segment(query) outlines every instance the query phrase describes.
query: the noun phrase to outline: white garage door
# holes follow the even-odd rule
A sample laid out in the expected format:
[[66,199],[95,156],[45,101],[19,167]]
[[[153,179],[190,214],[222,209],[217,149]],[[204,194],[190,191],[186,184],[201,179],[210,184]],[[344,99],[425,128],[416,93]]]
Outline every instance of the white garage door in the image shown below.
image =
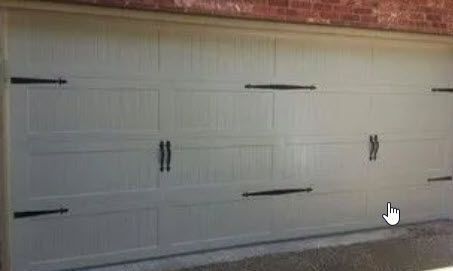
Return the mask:
[[[427,183],[428,178],[451,176],[451,161],[446,151],[453,100],[447,93],[431,93],[431,87],[451,87],[452,49],[450,45],[345,37],[306,35],[287,36],[238,30],[169,25],[122,19],[14,11],[9,16],[8,53],[11,76],[33,78],[64,78],[68,84],[12,84],[9,91],[10,111],[12,206],[18,217],[13,220],[13,261],[15,270],[53,270],[104,264],[256,242],[352,230],[385,225],[381,217],[389,200],[402,210],[402,223],[443,217],[444,213],[442,196],[447,182]],[[245,88],[247,84],[315,85],[317,90]],[[369,136],[376,134],[380,144],[376,159],[370,160]],[[274,191],[286,193],[277,196],[244,194]]]

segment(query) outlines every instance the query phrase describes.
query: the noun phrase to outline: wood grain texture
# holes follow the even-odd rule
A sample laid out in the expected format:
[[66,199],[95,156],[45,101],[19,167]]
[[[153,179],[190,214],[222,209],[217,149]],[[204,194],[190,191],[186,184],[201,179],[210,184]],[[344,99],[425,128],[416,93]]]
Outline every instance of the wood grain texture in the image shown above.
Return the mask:
[[[245,244],[380,226],[383,222],[380,213],[388,199],[405,209],[403,223],[442,218],[446,183],[426,184],[427,177],[449,175],[451,157],[446,148],[451,133],[448,124],[452,105],[445,93],[432,93],[430,88],[450,86],[451,44],[441,43],[288,33],[279,36],[275,33],[169,23],[163,24],[130,19],[34,11],[16,10],[9,13],[9,66],[11,73],[18,76],[63,77],[69,82],[64,85],[11,85],[10,108],[14,210],[68,208],[69,212],[61,216],[52,216],[14,221],[15,262],[19,270],[49,270],[74,268]],[[243,198],[243,192],[312,187],[312,193],[270,198]],[[159,172],[158,145],[161,140],[172,141],[172,171]],[[315,91],[301,90],[246,89],[248,84],[278,83],[317,85]],[[379,134],[381,148],[374,163],[368,161],[368,138],[369,134]],[[75,244],[65,249],[66,242]]]

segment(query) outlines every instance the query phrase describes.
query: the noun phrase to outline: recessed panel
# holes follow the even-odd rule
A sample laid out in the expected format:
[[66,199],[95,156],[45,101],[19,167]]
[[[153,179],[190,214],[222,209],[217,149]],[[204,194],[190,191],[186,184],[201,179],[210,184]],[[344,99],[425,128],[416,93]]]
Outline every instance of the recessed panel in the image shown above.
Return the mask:
[[126,132],[155,131],[159,130],[159,96],[157,90],[137,89],[30,89],[28,93],[29,119],[29,132],[101,132],[122,131]]
[[360,191],[367,187],[367,178],[368,180],[367,169],[368,157],[366,144],[361,143],[336,143],[314,144],[307,146],[307,152],[309,153],[308,162],[309,166],[308,173],[308,181],[319,191]]
[[71,196],[98,193],[108,193],[128,191],[138,191],[146,189],[156,188],[157,184],[158,176],[157,154],[151,150],[135,150],[111,151],[70,152],[39,154],[32,154],[30,161],[30,190],[33,197]]
[[297,39],[277,39],[276,54],[276,73],[278,77],[296,80],[309,84],[322,85],[329,82],[354,83],[358,82],[362,83],[367,81],[372,63],[372,51],[371,42],[352,38],[344,39],[339,37],[331,38],[314,36]]
[[276,95],[276,125],[279,130],[291,133],[317,135],[351,135],[366,132],[369,124],[370,97],[365,95],[322,93],[289,92]]
[[396,188],[376,190],[371,191],[368,196],[368,211],[369,221],[376,225],[387,226],[386,222],[382,218],[382,214],[386,213],[387,202],[391,202],[392,206],[400,209],[400,222],[401,224],[427,220],[438,219],[442,213],[442,187],[431,187],[421,186],[419,187],[407,188],[403,187],[396,189]]
[[241,146],[239,147],[214,147],[192,148],[184,148],[175,150],[173,164],[174,168],[169,174],[170,186],[188,186],[208,184],[226,185],[246,183],[248,182],[261,183],[269,182],[272,178],[273,167],[272,146]]
[[181,245],[188,244],[199,241],[213,241],[223,239],[239,239],[247,237],[265,235],[269,233],[271,216],[270,211],[272,207],[271,200],[240,200],[240,201],[213,203],[207,203],[202,205],[182,206],[174,206],[170,208],[170,214],[172,219],[168,225],[171,234],[169,242],[173,245]]
[[382,133],[445,133],[448,131],[449,113],[448,100],[442,95],[429,95],[389,94],[383,94],[381,95],[376,95],[372,97],[372,104],[371,121],[373,125],[373,129]]
[[157,31],[148,24],[128,19],[117,19],[89,16],[81,16],[57,13],[49,14],[42,14],[27,12],[11,13],[9,24],[9,53],[11,60],[11,70],[13,74],[26,72],[31,74],[54,75],[70,75],[88,77],[107,77],[111,78],[124,77],[128,75],[149,75],[157,71],[158,55]]
[[374,43],[372,72],[373,76],[372,82],[390,85],[417,85],[436,86],[446,86],[449,82],[449,69],[451,60],[451,48],[447,46],[437,44],[417,43],[405,41],[384,41]]
[[254,93],[224,92],[214,91],[210,92],[178,91],[175,95],[175,128],[177,131],[198,132],[208,131],[215,132],[251,132],[255,133],[272,129],[273,125],[273,93]]
[[71,216],[55,219],[51,218],[45,219],[39,219],[31,221],[27,224],[22,224],[18,231],[31,238],[30,240],[21,240],[29,244],[30,258],[31,262],[36,262],[66,259],[76,257],[92,257],[97,254],[106,253],[112,253],[141,248],[150,248],[157,245],[157,212],[153,209],[144,209],[125,212],[120,212],[99,214],[95,216]]
[[430,176],[429,172],[435,170],[441,170],[445,168],[445,164],[446,148],[444,140],[425,139],[409,140],[381,141],[377,159],[370,167],[370,178],[374,186],[401,186],[408,185],[427,184],[427,177],[437,177],[435,176]]
[[357,222],[364,219],[366,215],[366,198],[364,193],[338,193],[334,194],[313,194],[293,195],[276,198],[274,204],[275,207],[274,220],[278,228],[281,232],[306,229],[315,227],[320,228],[336,225]]
[[272,75],[274,65],[274,42],[272,37],[259,36],[222,32],[221,34],[208,31],[199,32],[191,31],[174,31],[162,30],[159,37],[160,39],[159,54],[160,58],[160,71],[164,74],[171,73],[172,75],[184,77],[191,76],[199,77],[214,76],[217,78],[225,78],[225,76],[242,77],[257,75],[268,77]]

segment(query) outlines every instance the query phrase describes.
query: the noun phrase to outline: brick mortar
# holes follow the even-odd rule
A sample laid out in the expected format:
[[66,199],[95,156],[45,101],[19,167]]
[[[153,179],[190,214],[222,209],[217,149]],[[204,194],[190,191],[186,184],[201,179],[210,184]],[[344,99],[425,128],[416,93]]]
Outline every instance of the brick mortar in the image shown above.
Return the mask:
[[238,18],[276,21],[281,22],[352,27],[382,30],[390,30],[453,36],[453,0],[40,0],[62,3],[68,3],[121,8],[128,9],[171,12],[186,14],[209,15]]

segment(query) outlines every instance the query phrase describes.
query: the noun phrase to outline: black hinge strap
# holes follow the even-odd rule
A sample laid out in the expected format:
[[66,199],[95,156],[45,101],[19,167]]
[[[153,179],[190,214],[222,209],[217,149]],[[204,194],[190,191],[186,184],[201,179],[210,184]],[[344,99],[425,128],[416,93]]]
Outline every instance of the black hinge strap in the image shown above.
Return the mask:
[[444,176],[446,177],[442,177],[430,178],[426,181],[431,182],[437,182],[448,181],[452,181],[453,179],[453,177],[451,176]]
[[258,84],[256,85],[252,84],[248,84],[244,86],[247,89],[267,89],[286,90],[294,90],[298,89],[303,90],[315,90],[316,88],[316,86],[312,85],[297,85],[277,84],[264,84],[262,85]]
[[242,194],[243,197],[258,196],[270,196],[281,195],[299,193],[309,193],[313,191],[313,190],[310,186],[309,188],[293,189],[281,189],[265,191],[253,192],[246,192]]
[[38,210],[28,211],[14,212],[14,218],[22,218],[40,216],[45,215],[56,214],[60,214],[60,215],[68,212],[69,210],[65,208],[59,208],[61,209],[45,210]]
[[10,80],[11,84],[56,84],[60,85],[68,83],[67,82],[67,80],[61,79],[63,78],[51,79],[37,78],[17,77],[11,77]]
[[432,88],[432,92],[453,92],[453,88]]

